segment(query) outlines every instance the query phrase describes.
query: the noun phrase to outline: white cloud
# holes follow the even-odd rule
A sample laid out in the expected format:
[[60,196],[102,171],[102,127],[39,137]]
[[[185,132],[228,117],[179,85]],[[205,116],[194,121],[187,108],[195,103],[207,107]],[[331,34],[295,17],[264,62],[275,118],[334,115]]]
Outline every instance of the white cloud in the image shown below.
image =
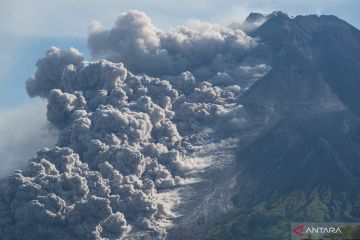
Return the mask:
[[53,146],[55,142],[56,138],[55,130],[50,129],[46,120],[46,108],[44,102],[38,102],[12,109],[0,109],[0,162],[1,166],[0,171],[0,178],[8,174],[17,169],[24,167],[28,161],[38,149],[48,146]]

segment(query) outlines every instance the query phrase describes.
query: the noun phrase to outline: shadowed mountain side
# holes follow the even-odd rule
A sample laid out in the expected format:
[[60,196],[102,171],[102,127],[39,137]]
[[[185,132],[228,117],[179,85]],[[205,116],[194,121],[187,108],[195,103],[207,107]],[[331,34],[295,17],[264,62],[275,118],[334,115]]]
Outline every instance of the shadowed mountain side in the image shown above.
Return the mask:
[[252,195],[252,199],[257,199],[262,200],[276,192],[288,193],[294,190],[300,190],[309,193],[317,187],[327,188],[329,187],[338,192],[352,192],[355,190],[359,190],[360,174],[358,163],[360,156],[360,120],[348,111],[340,111],[338,112],[319,113],[307,115],[297,115],[289,116],[279,121],[274,127],[261,137],[252,145],[238,154],[242,160],[241,164],[246,170],[244,173],[249,184],[244,183],[244,190],[248,192]]
[[263,42],[252,52],[258,57],[263,57],[272,67],[271,71],[264,77],[258,81],[241,97],[240,102],[252,116],[261,116],[265,119],[272,119],[271,124],[245,149],[239,150],[237,156],[242,173],[238,178],[239,194],[233,198],[236,210],[220,219],[213,229],[209,231],[208,239],[288,239],[290,235],[290,221],[297,221],[359,221],[360,215],[359,201],[360,183],[360,121],[359,117],[360,83],[360,31],[343,21],[333,16],[300,16],[293,18],[283,14],[272,15],[258,28],[249,34],[254,37],[258,37]]
[[255,84],[242,98],[241,102],[249,106],[249,109],[256,107],[271,106],[292,112],[298,110],[299,104],[313,108],[321,108],[328,110],[341,108],[342,103],[351,110],[358,114],[358,106],[360,86],[359,80],[360,72],[360,31],[343,21],[333,16],[299,16],[295,18],[291,18],[284,14],[278,14],[267,21],[250,35],[260,38],[263,43],[253,51],[257,56],[261,55],[271,63],[272,69],[269,74]]

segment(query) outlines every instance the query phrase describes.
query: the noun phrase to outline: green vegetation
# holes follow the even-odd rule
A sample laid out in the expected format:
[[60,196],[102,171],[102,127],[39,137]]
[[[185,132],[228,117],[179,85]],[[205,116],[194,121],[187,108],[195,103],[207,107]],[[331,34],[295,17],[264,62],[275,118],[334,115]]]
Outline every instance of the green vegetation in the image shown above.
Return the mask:
[[[352,196],[342,193],[334,197],[329,189],[323,190],[316,189],[311,194],[307,195],[303,192],[295,191],[288,194],[281,195],[277,193],[262,201],[252,204],[246,196],[239,195],[234,198],[234,202],[236,206],[236,210],[218,221],[209,232],[205,239],[214,240],[218,240],[222,239],[233,240],[243,239],[250,240],[261,240],[265,239],[269,240],[290,239],[291,222],[352,222],[359,221],[358,216],[360,203],[359,200],[359,195]],[[351,235],[360,237],[360,228],[354,229],[343,229]],[[327,239],[337,240],[329,235]]]

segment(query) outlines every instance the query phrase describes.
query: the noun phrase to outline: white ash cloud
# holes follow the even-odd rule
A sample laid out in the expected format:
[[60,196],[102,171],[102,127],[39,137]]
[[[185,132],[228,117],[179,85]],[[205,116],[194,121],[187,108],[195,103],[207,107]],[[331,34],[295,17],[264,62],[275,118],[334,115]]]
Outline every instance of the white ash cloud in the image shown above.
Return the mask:
[[107,30],[98,22],[93,22],[90,28],[88,43],[91,53],[98,58],[105,58],[117,62],[123,62],[128,69],[135,73],[145,73],[153,76],[176,75],[186,71],[194,72],[195,76],[204,80],[214,75],[218,72],[229,71],[238,67],[246,51],[256,46],[257,42],[253,39],[245,34],[242,30],[223,27],[198,21],[193,21],[189,27],[179,27],[166,31],[159,29],[151,23],[151,19],[141,12],[135,11],[129,11],[118,18],[113,29]]
[[169,203],[162,200],[159,193],[173,189],[186,183],[186,173],[199,168],[199,163],[186,157],[205,139],[209,139],[214,132],[221,133],[217,126],[228,119],[232,112],[239,109],[237,99],[243,91],[269,71],[269,66],[253,60],[248,61],[247,52],[258,44],[242,31],[200,22],[193,23],[191,28],[181,27],[166,31],[156,28],[145,14],[137,11],[131,11],[120,16],[113,29],[109,31],[96,24],[92,26],[89,37],[89,46],[94,56],[105,59],[84,61],[81,53],[74,49],[66,51],[52,47],[37,64],[37,72],[27,81],[27,89],[30,96],[38,96],[48,99],[47,118],[60,131],[56,149],[42,149],[30,162],[26,170],[17,172],[3,182],[0,197],[0,232],[5,239],[70,239],[119,239],[146,231],[153,239],[164,238],[174,216]]

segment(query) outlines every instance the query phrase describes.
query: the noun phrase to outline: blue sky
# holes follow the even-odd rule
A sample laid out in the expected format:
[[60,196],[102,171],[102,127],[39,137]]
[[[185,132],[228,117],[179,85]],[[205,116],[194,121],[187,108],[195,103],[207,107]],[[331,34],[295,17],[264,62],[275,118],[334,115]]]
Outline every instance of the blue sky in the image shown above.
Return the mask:
[[35,63],[44,53],[50,46],[57,46],[63,49],[67,49],[70,47],[74,47],[78,49],[83,53],[87,53],[85,38],[60,38],[62,37],[54,38],[48,38],[42,37],[38,38],[34,37],[20,37],[8,35],[0,36],[2,39],[2,47],[5,43],[4,51],[5,50],[5,55],[9,55],[6,63],[1,65],[6,66],[0,70],[0,107],[12,108],[23,104],[31,100],[27,96],[25,88],[25,80],[31,76],[35,70]]
[[42,56],[47,49],[52,46],[57,46],[64,49],[75,47],[85,54],[89,58],[86,47],[86,37],[89,24],[92,20],[98,20],[107,27],[111,27],[119,13],[132,9],[144,11],[151,17],[156,26],[163,28],[186,24],[189,19],[196,19],[223,24],[227,24],[233,21],[241,21],[251,12],[270,12],[274,10],[281,10],[291,15],[304,14],[334,14],[360,28],[360,16],[358,12],[360,1],[356,0],[258,0],[248,0],[244,1],[232,0],[214,0],[210,1],[200,0],[196,1],[184,0],[180,1],[150,0],[54,0],[50,1],[42,0],[2,0],[0,4],[0,48],[1,52],[0,59],[0,109],[17,107],[29,103],[24,84],[26,79],[31,76],[35,69],[35,64],[38,58]]

